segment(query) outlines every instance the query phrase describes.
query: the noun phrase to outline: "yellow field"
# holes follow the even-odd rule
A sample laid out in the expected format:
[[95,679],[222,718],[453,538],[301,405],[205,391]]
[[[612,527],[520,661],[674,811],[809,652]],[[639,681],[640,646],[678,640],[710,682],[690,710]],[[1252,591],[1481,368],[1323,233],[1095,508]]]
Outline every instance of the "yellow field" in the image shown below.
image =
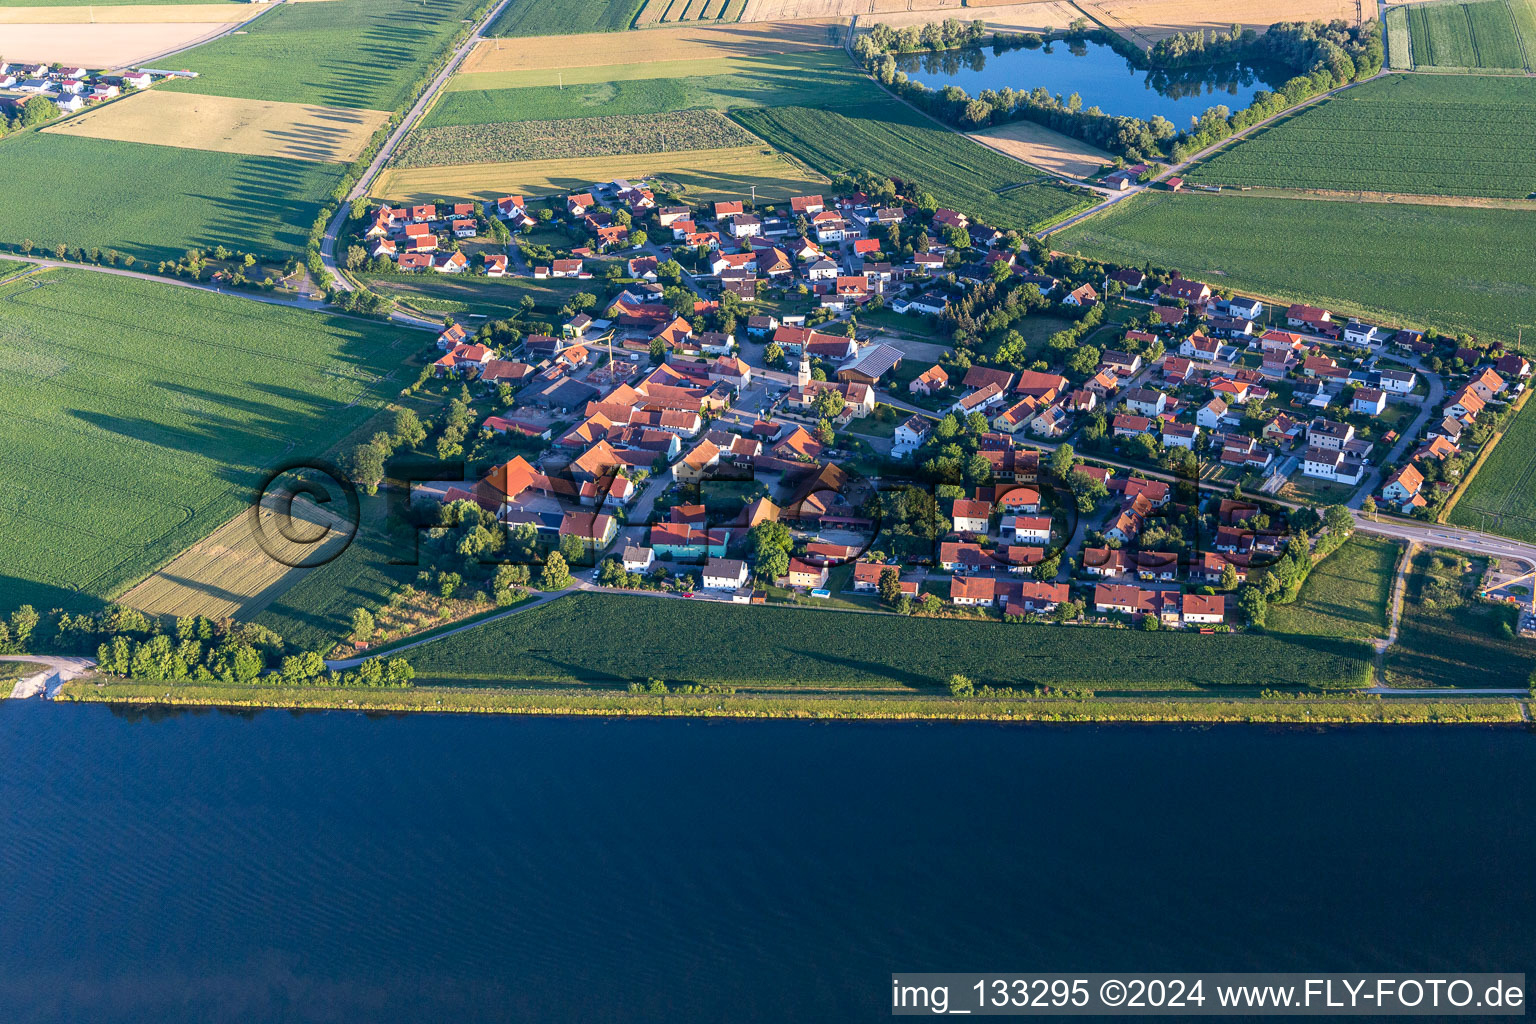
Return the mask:
[[1000,152],[1052,173],[1081,178],[1091,174],[1113,159],[1110,155],[1085,143],[1028,121],[1017,121],[971,134],[970,138]]
[[749,197],[755,184],[758,200],[780,201],[821,188],[826,179],[776,153],[757,147],[734,148],[649,154],[385,170],[372,189],[376,199],[427,201],[437,198],[486,199],[505,194],[562,194],[620,177],[631,179],[657,177],[676,184],[694,201]]
[[95,108],[43,130],[48,132],[110,140],[146,143],[192,149],[323,162],[349,163],[358,157],[374,132],[389,119],[388,112],[346,109],[155,90],[150,90]]
[[[90,68],[120,68],[145,63],[160,55],[210,39],[229,28],[230,22],[193,21],[176,23],[160,22],[149,25],[79,25],[6,25],[0,36],[0,46],[5,46],[5,59],[81,65]],[[262,11],[262,7],[249,7],[246,17],[253,17]],[[115,10],[108,6],[96,10]]]
[[[311,569],[295,569],[273,558],[260,544],[249,511],[227,523],[126,593],[120,603],[154,615],[204,615],[215,620],[231,617],[248,620],[303,578]],[[315,561],[343,545],[348,527],[324,508],[300,499],[293,502],[292,515],[300,522],[292,522],[271,507],[262,507],[264,541],[287,561]],[[284,550],[281,530],[285,529],[299,537],[320,537],[325,530],[331,534],[321,546],[294,546],[291,551]]]
[[461,73],[509,72],[542,69],[622,65],[638,62],[685,62],[824,49],[840,45],[840,39],[832,36],[842,28],[837,22],[765,23],[692,26],[647,30],[640,44],[635,36],[620,32],[551,37],[488,39],[478,43],[459,68]]
[[842,18],[857,15],[862,17],[915,10],[959,10],[963,5],[962,0],[748,0],[741,17],[741,21],[783,21],[818,18]]
[[897,28],[940,21],[952,17],[964,22],[977,19],[984,21],[989,31],[1018,32],[1045,32],[1068,27],[1072,21],[1083,17],[1083,12],[1068,0],[1039,0],[1023,3],[1006,0],[993,4],[971,0],[961,12],[951,9],[902,11],[897,13],[861,17],[859,25],[862,30],[881,23]]
[[89,24],[239,23],[247,20],[263,10],[261,5],[218,3],[213,4],[160,5],[31,7],[0,7],[0,24],[76,25]]
[[1344,19],[1353,22],[1359,17],[1360,7],[1356,0],[1198,0],[1079,0],[1079,6],[1092,17],[1139,46],[1148,47],[1168,36],[1197,29],[1217,29],[1225,32],[1234,23],[1260,31],[1277,22]]

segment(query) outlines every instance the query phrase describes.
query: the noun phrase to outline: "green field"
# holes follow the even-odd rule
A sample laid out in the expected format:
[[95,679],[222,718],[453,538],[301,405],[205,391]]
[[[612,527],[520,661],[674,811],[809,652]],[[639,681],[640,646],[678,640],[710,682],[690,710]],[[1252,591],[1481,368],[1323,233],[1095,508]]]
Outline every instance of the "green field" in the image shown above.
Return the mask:
[[1389,67],[1394,70],[1412,70],[1411,34],[1409,29],[1407,7],[1399,6],[1388,9],[1385,19],[1385,41]]
[[403,332],[379,323],[337,318],[174,286],[70,270],[55,271],[0,287],[0,461],[6,486],[0,496],[0,590],[8,603],[81,609],[96,607],[247,506],[263,471],[287,458],[316,457],[371,415],[406,382],[385,378],[420,347],[414,332],[396,349]]
[[1051,238],[1054,248],[1139,267],[1148,262],[1272,299],[1328,305],[1332,310],[1381,317],[1391,322],[1427,326],[1515,343],[1518,327],[1536,328],[1536,248],[1519,242],[1536,234],[1536,211],[1246,197],[1238,193],[1183,194],[1146,192]]
[[817,610],[697,603],[632,596],[579,594],[410,652],[420,682],[454,683],[551,682],[621,685],[655,676],[668,681],[770,688],[930,689],[955,673],[967,674],[976,684],[997,686],[1076,685],[1101,690],[1180,690],[1261,686],[1361,685],[1369,668],[1368,648],[1334,639],[1036,627],[1012,627],[993,622],[871,616]]
[[[179,259],[187,249],[219,245],[276,256],[301,253],[321,204],[340,179],[341,169],[336,165],[30,132],[0,140],[0,177],[15,200],[0,205],[0,241],[15,243],[29,238],[41,248],[57,245],[114,248],[146,261]],[[60,187],[61,168],[98,168],[89,189]]]
[[942,127],[898,101],[883,96],[840,112],[802,107],[743,109],[731,115],[758,135],[828,176],[863,169],[898,178],[931,192],[938,202],[999,228],[1038,229],[1092,203],[1061,188],[1041,183],[1046,176]]
[[1536,542],[1536,403],[1528,402],[1510,425],[1493,451],[1482,464],[1448,517],[1449,521],[1460,525],[1482,529],[1520,540]]
[[1288,605],[1275,605],[1269,611],[1265,627],[1275,633],[1319,635],[1367,639],[1387,636],[1390,595],[1399,546],[1391,541],[1357,534],[1311,571],[1297,601]]
[[524,36],[561,35],[603,31],[616,31],[629,29],[645,0],[559,0],[558,4],[544,0],[511,0],[507,7],[488,28],[487,36]]
[[1520,69],[1529,67],[1527,52],[1536,43],[1536,39],[1521,37],[1531,26],[1529,0],[1477,0],[1469,3],[1435,3],[1415,4],[1408,9],[1407,24],[1412,46],[1412,60],[1414,68],[1449,68]]
[[1462,556],[1455,552],[1418,551],[1408,580],[1397,642],[1388,651],[1383,668],[1388,685],[1404,687],[1445,687],[1500,688],[1525,687],[1536,661],[1536,641],[1518,639],[1509,630],[1516,615],[1512,606],[1483,603],[1467,596],[1476,585],[1482,568],[1480,559],[1474,562],[1472,572],[1464,574]]
[[199,72],[197,79],[156,86],[205,94],[378,110],[403,109],[412,89],[478,6],[478,0],[334,0],[330,2],[283,4],[264,14],[247,29],[176,56],[174,66]]
[[495,78],[497,73],[454,75],[437,104],[423,121],[423,127],[484,124],[511,121],[648,114],[693,108],[731,109],[737,107],[797,105],[833,107],[869,98],[868,83],[840,52],[772,55],[760,58],[738,58],[733,61],[746,66],[734,73],[612,80],[574,84],[502,88],[481,80]]
[[1523,77],[1392,75],[1355,87],[1231,146],[1187,173],[1189,180],[1225,184],[1521,198],[1536,192],[1536,135],[1529,126],[1536,118],[1536,79]]
[[584,291],[600,295],[604,286],[597,280],[515,278],[511,277],[495,278],[437,274],[366,275],[360,275],[369,288],[406,302],[425,298],[423,309],[456,311],[437,304],[442,303],[462,304],[462,309],[494,318],[504,318],[520,315],[523,296],[532,296],[539,312],[552,318],[572,294]]
[[685,110],[633,116],[590,117],[573,120],[507,122],[414,129],[391,160],[392,167],[409,168],[540,160],[551,160],[697,150],[723,149],[759,145],[760,141],[714,110]]

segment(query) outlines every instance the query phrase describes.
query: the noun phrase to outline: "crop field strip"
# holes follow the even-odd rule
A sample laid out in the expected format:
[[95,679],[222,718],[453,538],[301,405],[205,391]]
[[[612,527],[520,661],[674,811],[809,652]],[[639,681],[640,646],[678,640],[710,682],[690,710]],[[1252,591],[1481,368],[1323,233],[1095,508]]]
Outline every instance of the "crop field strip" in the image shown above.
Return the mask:
[[1208,0],[1082,0],[1078,5],[1091,18],[1144,49],[1171,35],[1198,30],[1215,30],[1224,33],[1235,23],[1262,33],[1272,24],[1284,21],[1355,21],[1359,8],[1354,0],[1230,0],[1216,4]]
[[1136,266],[1149,262],[1272,300],[1308,302],[1405,326],[1431,326],[1513,344],[1519,329],[1536,330],[1536,249],[1522,241],[1536,236],[1536,211],[1244,197],[1240,194],[1163,193],[1139,195],[1052,237],[1054,249]]
[[1499,76],[1392,75],[1353,88],[1260,131],[1185,172],[1188,180],[1216,184],[1373,191],[1433,195],[1525,198],[1536,191],[1536,133],[1529,127],[1536,119],[1536,78]]
[[0,286],[0,398],[7,414],[0,422],[0,462],[7,485],[0,497],[0,559],[9,593],[42,609],[95,607],[229,519],[248,502],[259,474],[289,452],[314,457],[381,407],[386,394],[402,385],[385,379],[403,359],[391,346],[399,334],[387,325],[333,318],[227,296],[72,270],[54,270]]
[[652,114],[549,121],[529,121],[428,128],[412,131],[393,158],[390,165],[401,169],[481,163],[506,163],[527,160],[559,160],[663,152],[748,147],[762,144],[760,140],[718,112],[710,110],[689,110]]
[[1389,47],[1402,31],[1394,26],[1405,25],[1411,47],[1411,64],[1393,57],[1391,66],[1451,70],[1468,69],[1536,71],[1531,56],[1536,47],[1536,8],[1531,0],[1471,0],[1467,2],[1433,2],[1394,8],[1388,15]]
[[474,47],[459,69],[459,74],[634,65],[638,63],[703,61],[724,58],[760,58],[782,53],[824,52],[842,47],[842,25],[831,21],[807,21],[693,25],[655,28],[640,36],[599,32],[586,35],[483,40]]
[[1487,459],[1482,463],[1448,518],[1450,522],[1529,542],[1536,542],[1536,403],[1527,401]]
[[[1086,686],[1098,690],[1216,690],[1229,686],[1252,687],[1259,680],[1276,687],[1363,686],[1369,674],[1369,646],[1334,638],[1236,635],[1214,637],[1185,633],[1005,625],[1001,623],[863,615],[854,620],[834,611],[697,603],[636,596],[579,594],[411,651],[418,684],[574,683],[618,686],[656,676],[676,683],[724,684],[757,689],[866,689],[882,691],[930,691],[954,673],[966,674],[978,685],[1029,687],[1037,685]],[[622,645],[604,641],[611,636],[624,636]]]
[[734,111],[731,115],[760,137],[830,177],[840,173],[865,169],[896,176],[930,191],[939,202],[1001,228],[1034,230],[1090,204],[1058,186],[1042,183],[1046,175],[938,125],[898,101],[886,97],[840,112],[798,107],[759,108]]
[[625,31],[631,27],[645,0],[511,0],[500,16],[487,28],[487,35],[495,37],[515,37],[569,35],[584,33]]
[[694,202],[748,197],[754,185],[759,200],[778,202],[824,188],[827,178],[759,145],[722,150],[677,151],[557,160],[539,160],[386,170],[377,180],[372,191],[376,197],[394,200],[428,201],[440,197],[489,199],[504,194],[559,195],[590,187],[591,183],[622,177],[633,179],[653,176],[678,185]]

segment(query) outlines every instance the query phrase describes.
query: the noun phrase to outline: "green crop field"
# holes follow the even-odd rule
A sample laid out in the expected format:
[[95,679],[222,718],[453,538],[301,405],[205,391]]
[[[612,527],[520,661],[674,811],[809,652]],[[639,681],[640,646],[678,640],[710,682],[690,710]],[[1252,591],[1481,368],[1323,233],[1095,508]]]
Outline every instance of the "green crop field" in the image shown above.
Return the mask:
[[405,106],[411,90],[477,7],[477,0],[334,0],[330,2],[284,4],[264,14],[243,33],[227,36],[176,56],[174,66],[199,72],[199,78],[156,86],[205,94],[378,110],[398,110]]
[[1406,7],[1398,6],[1388,10],[1385,20],[1385,39],[1389,68],[1396,70],[1412,70],[1411,38]]
[[1102,690],[1155,690],[1266,686],[1362,685],[1369,665],[1368,647],[1337,639],[1241,635],[1203,636],[1185,633],[1005,625],[989,622],[859,615],[819,610],[698,603],[633,596],[579,594],[410,652],[420,682],[457,683],[524,681],[621,685],[655,676],[673,683],[728,684],[744,687],[922,689],[941,685],[954,672],[992,686],[1077,685]]
[[1288,605],[1274,605],[1269,612],[1265,626],[1274,633],[1323,635],[1366,639],[1387,636],[1390,595],[1399,546],[1393,541],[1357,534],[1312,570],[1296,602]]
[[747,66],[732,73],[661,78],[628,79],[519,88],[478,88],[481,80],[496,77],[498,73],[458,75],[451,79],[446,91],[422,124],[426,127],[487,124],[498,122],[650,114],[693,108],[726,109],[757,106],[839,106],[866,101],[871,96],[869,83],[840,52],[775,55],[771,57],[732,59]]
[[519,36],[561,35],[603,31],[617,31],[629,29],[645,0],[559,0],[558,4],[543,0],[511,0],[507,7],[487,30],[487,35],[508,37]]
[[1536,542],[1536,403],[1528,402],[1515,418],[1492,452],[1482,464],[1448,517],[1450,522],[1465,526],[1479,528],[1520,540]]
[[1536,191],[1536,134],[1530,127],[1536,116],[1536,79],[1523,77],[1393,75],[1357,86],[1226,149],[1187,173],[1189,180],[1223,184],[1522,198]]
[[437,309],[436,303],[462,304],[462,308],[498,319],[520,315],[522,298],[529,295],[535,300],[536,309],[552,319],[573,293],[585,291],[602,295],[602,285],[599,281],[573,279],[495,278],[440,274],[391,274],[387,275],[361,275],[369,288],[408,303],[421,299],[427,300],[423,308]]
[[1529,67],[1528,51],[1536,44],[1536,39],[1521,37],[1532,25],[1528,0],[1476,0],[1468,3],[1435,3],[1415,4],[1408,8],[1406,18],[1412,49],[1412,66],[1416,68],[1485,69],[1520,69]]
[[55,270],[0,286],[0,471],[6,485],[0,496],[0,589],[8,603],[80,609],[97,607],[247,506],[263,471],[287,458],[316,457],[378,410],[406,381],[387,378],[420,343],[389,325],[332,317],[174,286],[71,270]]
[[[29,238],[41,248],[57,245],[114,248],[147,261],[179,259],[188,248],[220,245],[277,256],[301,253],[319,208],[340,179],[341,168],[337,165],[32,132],[0,140],[0,177],[10,195],[26,199],[0,204],[0,241],[15,243]],[[60,187],[60,168],[96,168],[88,188]]]
[[1512,606],[1486,603],[1471,597],[1482,572],[1482,560],[1473,560],[1471,572],[1464,571],[1463,555],[1452,551],[1418,551],[1407,584],[1397,642],[1387,652],[1383,669],[1388,685],[1406,687],[1524,688],[1536,663],[1536,641],[1518,639],[1511,631],[1517,614]]
[[938,202],[997,227],[1035,230],[1092,203],[1057,186],[1044,184],[1045,175],[941,127],[893,98],[883,97],[838,111],[796,107],[745,109],[731,115],[761,137],[828,176],[862,169],[898,178],[931,192]]
[[686,110],[645,115],[583,118],[576,120],[528,121],[418,129],[411,132],[393,158],[392,167],[408,168],[561,159],[731,148],[759,145],[761,141],[715,110]]
[[1272,299],[1323,304],[1337,311],[1382,317],[1390,322],[1427,326],[1515,343],[1518,328],[1536,329],[1536,248],[1519,241],[1536,235],[1536,211],[1399,204],[1337,202],[1248,197],[1238,193],[1204,194],[1146,193],[1051,237],[1053,248],[1140,267],[1147,262]]

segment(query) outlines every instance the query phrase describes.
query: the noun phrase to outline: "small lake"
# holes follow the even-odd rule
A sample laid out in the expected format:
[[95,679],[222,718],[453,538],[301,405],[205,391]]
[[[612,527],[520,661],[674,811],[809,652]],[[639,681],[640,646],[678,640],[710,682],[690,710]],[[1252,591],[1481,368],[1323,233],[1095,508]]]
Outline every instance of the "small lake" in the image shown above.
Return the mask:
[[0,1019],[4,1024],[500,1022],[650,1024],[890,1021],[889,974],[906,970],[1527,971],[1536,960],[1536,736],[1524,729],[1463,727],[1335,728],[840,723],[132,710],[0,701],[0,873]]
[[1019,48],[996,54],[990,49],[977,48],[934,54],[897,56],[897,67],[912,79],[936,90],[955,84],[975,98],[985,89],[1030,91],[1040,86],[1065,98],[1076,92],[1081,96],[1084,109],[1096,105],[1107,114],[1137,117],[1146,120],[1160,114],[1181,130],[1212,105],[1223,104],[1235,111],[1249,106],[1256,91],[1279,87],[1294,74],[1283,67],[1231,63],[1152,71],[1140,70],[1112,48],[1102,43],[1057,41],[1038,48]]

